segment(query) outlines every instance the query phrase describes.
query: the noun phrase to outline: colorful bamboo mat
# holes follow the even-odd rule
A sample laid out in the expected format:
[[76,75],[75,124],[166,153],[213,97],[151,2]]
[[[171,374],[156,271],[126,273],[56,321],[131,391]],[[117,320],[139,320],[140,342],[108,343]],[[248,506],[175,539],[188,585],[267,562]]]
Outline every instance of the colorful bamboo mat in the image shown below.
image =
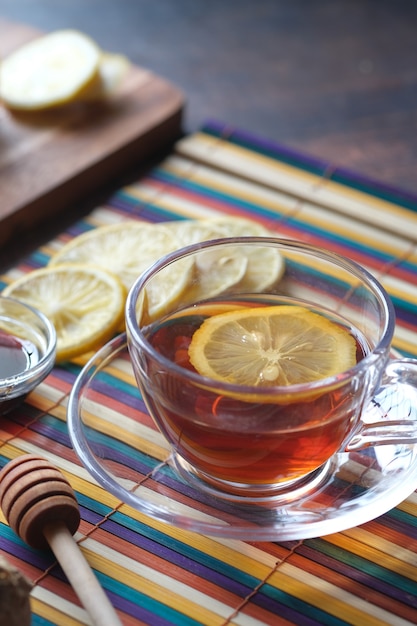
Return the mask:
[[[417,495],[413,494],[395,508],[375,520],[345,532],[303,541],[258,543],[206,537],[161,523],[139,513],[99,488],[73,454],[66,427],[66,408],[69,392],[84,360],[57,367],[22,406],[0,420],[0,465],[25,452],[41,453],[63,471],[76,491],[83,519],[76,538],[126,626],[211,625],[338,625],[417,624]],[[268,143],[216,123],[209,123],[202,131],[180,141],[171,155],[150,173],[117,192],[91,214],[0,277],[0,288],[21,274],[46,264],[51,254],[71,238],[98,225],[133,218],[154,222],[219,214],[240,215],[255,218],[280,235],[320,245],[359,261],[379,278],[393,298],[398,317],[395,347],[407,356],[417,356],[417,198]],[[73,626],[91,623],[50,552],[35,551],[22,544],[0,516],[0,546],[6,557],[35,582],[32,594],[33,626]],[[127,412],[135,399],[135,386],[125,384],[119,399]]]

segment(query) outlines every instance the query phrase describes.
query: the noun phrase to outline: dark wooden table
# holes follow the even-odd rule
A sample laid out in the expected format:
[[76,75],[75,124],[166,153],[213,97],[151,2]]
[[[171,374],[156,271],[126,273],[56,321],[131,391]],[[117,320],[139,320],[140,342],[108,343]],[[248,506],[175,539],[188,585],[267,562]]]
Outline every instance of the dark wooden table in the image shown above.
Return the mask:
[[171,80],[185,92],[188,101],[184,125],[187,132],[195,130],[208,118],[214,118],[358,171],[369,176],[417,193],[417,3],[413,0],[93,0],[76,0],[57,2],[50,0],[0,0],[0,15],[46,30],[72,26],[90,33],[105,48],[126,53],[133,62]]

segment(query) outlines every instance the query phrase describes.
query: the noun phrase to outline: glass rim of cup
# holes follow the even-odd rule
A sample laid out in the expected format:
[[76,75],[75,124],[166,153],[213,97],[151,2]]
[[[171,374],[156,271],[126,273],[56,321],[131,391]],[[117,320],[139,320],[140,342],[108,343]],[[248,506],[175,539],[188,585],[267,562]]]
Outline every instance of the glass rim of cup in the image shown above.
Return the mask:
[[[150,266],[135,280],[128,293],[125,308],[125,316],[128,344],[130,338],[144,351],[169,371],[200,385],[215,386],[218,391],[224,390],[225,394],[238,394],[242,396],[258,396],[260,400],[272,395],[286,395],[290,393],[295,396],[316,391],[322,391],[336,383],[340,384],[356,375],[360,371],[368,367],[390,348],[395,326],[395,308],[387,291],[372,273],[355,261],[324,248],[296,240],[270,236],[240,236],[238,237],[223,237],[184,246],[163,256]],[[229,246],[230,245],[257,245],[278,246],[313,256],[318,255],[326,261],[335,264],[364,281],[371,289],[379,302],[384,313],[384,327],[378,344],[353,367],[338,374],[311,382],[295,384],[288,386],[268,386],[263,387],[235,384],[213,379],[188,370],[160,354],[148,341],[138,325],[136,310],[136,303],[141,290],[153,276],[173,263],[203,250],[215,247]]]

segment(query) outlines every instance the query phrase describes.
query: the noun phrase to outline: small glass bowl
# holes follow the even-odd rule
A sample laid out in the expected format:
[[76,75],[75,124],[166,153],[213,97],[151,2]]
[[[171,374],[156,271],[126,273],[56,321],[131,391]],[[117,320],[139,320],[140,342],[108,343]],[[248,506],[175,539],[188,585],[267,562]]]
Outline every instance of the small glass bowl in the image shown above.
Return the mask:
[[14,337],[32,347],[36,353],[36,357],[28,361],[27,366],[20,371],[0,378],[0,414],[5,414],[21,401],[47,376],[54,366],[56,351],[56,333],[53,325],[44,314],[36,309],[13,298],[5,297],[0,295],[0,331]]

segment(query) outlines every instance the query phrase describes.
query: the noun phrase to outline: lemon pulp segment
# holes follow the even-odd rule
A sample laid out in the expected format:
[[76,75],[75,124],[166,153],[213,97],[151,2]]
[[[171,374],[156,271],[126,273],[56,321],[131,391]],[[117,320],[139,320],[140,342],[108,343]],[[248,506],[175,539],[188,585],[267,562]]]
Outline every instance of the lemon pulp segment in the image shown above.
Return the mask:
[[285,386],[310,382],[335,375],[356,365],[356,341],[347,330],[323,316],[300,306],[281,305],[230,311],[207,318],[193,336],[189,349],[190,361],[199,374],[216,380],[239,385],[264,387]]

